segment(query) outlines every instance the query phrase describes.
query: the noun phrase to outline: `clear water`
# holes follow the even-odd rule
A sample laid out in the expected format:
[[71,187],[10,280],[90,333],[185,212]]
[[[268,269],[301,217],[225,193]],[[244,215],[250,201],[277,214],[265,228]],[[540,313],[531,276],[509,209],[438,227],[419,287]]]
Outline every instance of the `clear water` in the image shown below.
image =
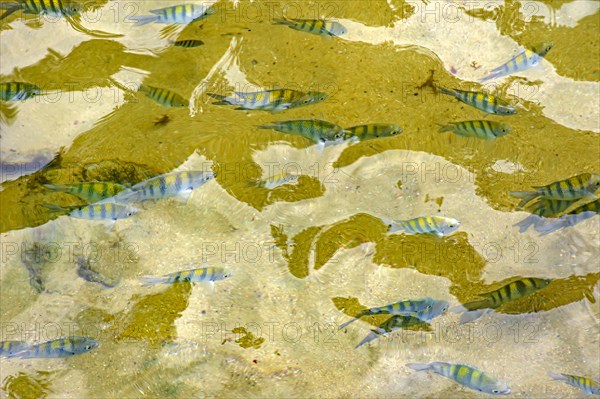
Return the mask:
[[[136,27],[126,18],[177,3],[162,1],[91,1],[76,21],[15,13],[1,25],[1,81],[27,81],[46,89],[45,95],[24,102],[0,104],[2,157],[0,298],[1,340],[44,341],[74,334],[91,336],[101,343],[95,351],[65,359],[0,359],[1,397],[29,398],[240,397],[477,397],[484,396],[441,377],[412,371],[405,363],[441,361],[471,364],[509,383],[514,396],[526,398],[580,397],[580,391],[545,376],[550,371],[600,378],[599,217],[595,217],[570,228],[540,238],[532,229],[522,234],[512,225],[526,217],[506,191],[524,190],[585,172],[599,172],[599,2],[511,1],[220,1],[210,18],[184,26],[148,25]],[[145,204],[138,215],[113,225],[53,216],[41,204],[77,205],[76,197],[46,191],[41,184],[101,180],[133,184],[165,172],[208,168],[219,171],[218,179],[195,191],[186,203],[169,199]],[[465,326],[458,324],[459,315],[451,312],[434,320],[429,329],[408,329],[353,349],[384,317],[360,321],[337,333],[337,327],[362,307],[378,306],[401,299],[429,296],[457,305],[522,276],[554,279],[546,289]],[[537,67],[485,86],[518,106],[517,116],[484,118],[511,124],[513,132],[490,143],[437,133],[440,123],[483,118],[482,112],[421,86],[432,76],[440,86],[480,90],[477,80],[526,46],[551,39],[556,46]],[[377,122],[398,123],[405,131],[396,137],[326,148],[322,155],[303,138],[255,128],[275,120],[321,118],[346,126]],[[327,91],[332,96],[325,102],[276,114],[215,105],[206,94],[277,87]],[[386,234],[380,218],[402,219],[438,214],[461,220],[461,228],[448,238]],[[214,284],[142,287],[139,277],[187,269],[204,262],[229,269],[234,277]],[[334,18],[348,28],[346,36],[327,39],[271,23],[283,13],[289,17]],[[143,83],[172,90],[191,100],[190,108],[165,108],[132,89]],[[299,183],[270,190],[248,186],[249,180],[283,170],[302,173]],[[79,278],[75,258],[84,254],[113,289]],[[175,39],[200,39],[206,44],[190,50],[172,46]],[[44,286],[40,293],[28,279],[32,267]]]

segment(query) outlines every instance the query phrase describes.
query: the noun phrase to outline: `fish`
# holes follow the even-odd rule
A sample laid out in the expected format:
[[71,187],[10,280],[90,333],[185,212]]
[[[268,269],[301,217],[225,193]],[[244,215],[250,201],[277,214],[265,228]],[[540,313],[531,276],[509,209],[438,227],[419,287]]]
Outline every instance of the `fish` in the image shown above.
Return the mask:
[[592,173],[584,173],[551,183],[545,186],[532,186],[536,190],[531,192],[527,191],[510,191],[509,195],[523,199],[517,206],[516,210],[522,209],[526,204],[539,197],[547,199],[562,200],[572,200],[586,197],[587,198],[596,199],[595,193],[600,187],[600,174]]
[[584,204],[561,216],[557,219],[544,221],[535,225],[535,230],[540,233],[540,237],[546,235],[563,228],[575,225],[600,213],[600,198],[594,201]]
[[250,185],[256,186],[261,188],[272,189],[288,184],[292,185],[298,183],[299,179],[299,175],[290,174],[283,172],[272,176],[263,181],[260,180]]
[[63,192],[77,196],[91,203],[94,203],[114,196],[120,192],[129,189],[125,186],[117,183],[107,182],[83,182],[81,183],[69,184],[65,185],[43,184],[44,187],[50,191],[57,192]]
[[150,11],[153,15],[132,16],[128,18],[136,21],[135,26],[142,26],[153,22],[161,24],[187,24],[194,21],[198,21],[216,13],[212,7],[202,4],[183,4],[174,6],[151,10]]
[[178,94],[174,92],[167,89],[145,85],[140,85],[138,91],[143,92],[145,95],[159,104],[166,107],[189,107],[189,101]]
[[513,281],[503,286],[496,290],[477,295],[485,299],[469,302],[451,309],[454,313],[459,313],[463,312],[460,319],[461,324],[473,321],[480,317],[489,309],[495,309],[509,302],[526,297],[548,286],[552,280],[528,277]]
[[116,282],[91,269],[91,265],[88,259],[82,256],[76,257],[77,271],[78,276],[89,282],[97,283],[102,285],[107,288],[113,288],[116,286]]
[[[556,221],[556,217],[569,208],[573,204],[579,201],[579,199],[571,200],[557,200],[551,199],[539,198],[528,205],[524,209],[532,213],[532,214],[514,225],[514,227],[519,227],[519,232],[522,233],[526,231],[532,224],[535,228]],[[555,218],[551,221],[545,218]]]
[[10,357],[27,358],[59,358],[68,357],[89,352],[99,346],[99,342],[94,339],[88,337],[72,336],[72,337],[56,339],[35,345],[32,345],[22,351],[18,352]]
[[19,353],[29,348],[31,346],[25,342],[21,341],[16,341],[12,340],[10,341],[4,341],[0,342],[0,357],[13,357]]
[[489,95],[481,92],[465,91],[445,88],[438,86],[434,86],[434,89],[444,94],[452,96],[462,102],[489,114],[508,115],[516,114],[516,108],[504,100],[492,95]]
[[439,129],[439,133],[450,132],[462,137],[472,137],[484,140],[490,140],[507,135],[512,129],[508,124],[484,120],[475,120],[471,121],[454,122],[444,125]]
[[0,100],[8,102],[11,101],[23,101],[31,98],[40,94],[41,94],[42,90],[41,88],[33,84],[22,82],[2,82],[0,85]]
[[274,19],[274,25],[285,25],[292,29],[306,32],[326,37],[339,36],[346,34],[347,30],[341,23],[334,21],[330,21],[322,19],[292,19],[285,18],[281,19]]
[[429,327],[429,324],[418,318],[411,315],[395,315],[387,320],[378,327],[370,331],[370,333],[361,341],[356,345],[354,349],[358,348],[383,336],[386,336],[398,330],[419,326]]
[[0,21],[6,18],[11,14],[20,10],[27,14],[46,15],[56,17],[68,17],[73,16],[79,13],[83,10],[83,6],[81,4],[73,2],[67,2],[60,0],[22,0],[18,2],[4,2],[0,3],[1,6],[9,9],[0,17]]
[[434,362],[428,364],[412,363],[408,363],[407,367],[417,371],[423,371],[430,370],[438,374],[453,380],[458,383],[474,390],[496,395],[508,395],[511,391],[508,385],[504,382],[499,381],[494,377],[484,372],[467,365],[441,362]]
[[189,48],[193,48],[198,47],[204,45],[204,42],[200,40],[188,39],[184,40],[179,40],[174,42],[174,46],[178,47]]
[[143,286],[150,286],[158,284],[170,284],[187,281],[192,282],[212,282],[226,279],[232,275],[224,269],[217,267],[207,267],[175,272],[173,273],[167,274],[161,277],[141,277],[144,282]]
[[600,384],[597,382],[586,377],[576,376],[565,374],[561,374],[549,372],[548,375],[552,378],[561,381],[578,388],[587,394],[600,395]]
[[494,79],[510,75],[511,74],[529,69],[538,65],[539,63],[554,46],[554,42],[543,42],[545,43],[540,43],[534,46],[530,49],[526,49],[516,55],[507,62],[491,71],[490,74],[480,80],[481,83]]
[[65,213],[74,218],[81,219],[114,221],[131,217],[136,214],[138,210],[130,205],[112,202],[102,202],[93,204],[63,207],[53,204],[41,204],[51,211]]
[[215,105],[235,105],[239,107],[235,110],[263,110],[277,113],[292,108],[314,104],[324,101],[330,96],[325,93],[314,91],[305,92],[289,89],[275,89],[271,90],[244,93],[242,92],[234,92],[234,96],[225,96],[209,93],[206,94],[219,101],[212,103]]
[[362,317],[367,316],[383,314],[398,315],[407,315],[421,311],[427,308],[431,308],[436,301],[433,298],[428,297],[424,298],[403,300],[380,307],[375,307],[364,310],[359,313],[351,320],[339,326],[338,331],[346,327],[350,324],[358,320]]
[[203,185],[217,176],[213,171],[185,171],[181,172],[176,172],[160,175],[132,186],[130,190],[121,192],[112,198],[116,203],[126,203],[132,201],[138,201],[153,200],[170,197],[180,197],[184,199],[188,198],[193,190]]
[[450,234],[459,228],[461,223],[458,220],[451,218],[439,216],[424,216],[408,220],[391,221],[388,225],[388,232],[393,233],[399,231],[403,231],[410,234],[433,234],[439,237],[446,236]]
[[398,125],[394,124],[372,123],[374,124],[368,124],[355,126],[345,129],[347,131],[354,137],[361,141],[369,140],[378,138],[382,138],[395,136],[403,132],[402,128]]
[[280,121],[270,124],[257,126],[261,129],[273,129],[279,132],[297,135],[307,138],[316,143],[334,144],[343,142],[347,139],[352,138],[350,134],[340,126],[327,121],[316,119],[299,119],[295,120]]

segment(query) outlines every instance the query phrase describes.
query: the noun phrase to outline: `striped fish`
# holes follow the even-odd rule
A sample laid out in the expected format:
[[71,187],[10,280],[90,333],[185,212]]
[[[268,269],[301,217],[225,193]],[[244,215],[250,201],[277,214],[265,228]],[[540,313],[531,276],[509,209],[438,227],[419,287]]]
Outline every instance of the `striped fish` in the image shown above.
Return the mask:
[[386,336],[396,331],[418,326],[429,326],[427,323],[420,319],[411,315],[395,315],[383,323],[378,327],[370,331],[370,333],[361,341],[356,345],[354,349],[358,348],[383,336]]
[[0,84],[0,100],[5,101],[21,101],[26,100],[35,96],[41,94],[42,90],[37,86],[29,83],[21,82],[4,82]]
[[600,395],[600,384],[597,382],[585,377],[576,376],[565,374],[550,373],[547,375],[557,380],[562,381],[568,384],[578,388],[587,394]]
[[285,18],[283,19],[275,19],[273,24],[280,25],[286,25],[292,29],[311,33],[317,35],[329,37],[336,36],[340,36],[348,32],[346,28],[338,22],[333,21],[309,19],[289,19]]
[[417,371],[423,371],[430,370],[438,374],[448,378],[462,385],[474,390],[496,395],[508,395],[511,391],[507,384],[499,381],[494,377],[486,373],[469,366],[461,364],[454,364],[442,362],[434,362],[428,364],[412,363],[408,363],[407,367]]
[[553,48],[554,44],[553,42],[545,42],[536,45],[530,49],[526,49],[513,57],[512,59],[500,66],[492,70],[489,75],[480,80],[481,83],[494,79],[502,77],[529,69],[538,65],[542,58]]
[[119,219],[129,218],[137,213],[137,209],[129,205],[111,202],[103,202],[82,206],[75,206],[63,207],[52,204],[41,204],[54,212],[68,213],[69,216],[79,219],[96,220],[111,220],[115,221]]
[[0,357],[13,357],[19,353],[30,347],[30,345],[24,342],[20,341],[2,341],[0,344]]
[[595,192],[600,188],[600,174],[592,173],[584,173],[563,180],[551,183],[545,186],[532,186],[536,190],[532,192],[509,192],[509,194],[523,200],[517,205],[516,210],[520,210],[527,204],[534,199],[539,197],[547,199],[562,200],[569,200],[583,198],[596,198]]
[[382,124],[375,123],[369,124],[355,126],[345,129],[354,137],[361,141],[369,140],[378,138],[382,138],[394,136],[399,134],[402,132],[402,128],[395,124]]
[[135,16],[129,18],[136,21],[135,26],[141,26],[153,22],[161,24],[186,24],[203,19],[215,13],[214,9],[209,6],[201,4],[200,5],[192,4],[183,4],[174,6],[152,10],[149,11],[155,15]]
[[507,135],[513,129],[507,124],[484,120],[476,120],[472,121],[468,121],[456,122],[441,126],[439,130],[440,133],[447,132],[451,132],[459,136],[476,138],[484,140],[490,140]]
[[563,228],[575,225],[600,213],[600,198],[594,201],[584,204],[561,216],[556,220],[551,220],[536,224],[534,229],[541,234],[539,236],[543,236]]
[[216,267],[208,267],[204,268],[200,268],[176,272],[165,275],[161,277],[142,277],[142,280],[146,283],[142,286],[150,286],[158,284],[170,284],[187,281],[192,282],[212,282],[225,279],[231,276],[231,274],[222,268]]
[[579,201],[579,199],[569,200],[558,200],[539,198],[537,200],[531,203],[524,208],[527,211],[533,213],[514,225],[514,227],[519,227],[519,232],[522,233],[526,231],[532,224],[536,229],[540,226],[556,221],[557,220],[549,221],[544,218],[555,218],[565,211],[573,204]]
[[393,233],[399,231],[403,231],[410,234],[434,234],[440,237],[449,235],[460,227],[460,223],[458,220],[451,218],[439,216],[425,216],[407,220],[394,221],[388,224],[388,232]]
[[91,203],[94,203],[111,197],[127,189],[128,188],[120,184],[109,182],[83,182],[81,183],[63,185],[45,184],[43,186],[50,191],[57,192],[63,192],[74,195],[86,200]]
[[130,190],[122,192],[113,197],[115,202],[122,202],[152,200],[179,196],[186,199],[196,187],[197,188],[209,181],[215,178],[215,173],[211,172],[195,171],[184,171],[160,175],[134,185]]
[[325,143],[330,144],[341,143],[346,139],[351,137],[349,133],[340,126],[327,121],[315,119],[300,119],[294,120],[281,121],[270,124],[258,126],[261,129],[272,129],[284,133],[298,135],[309,139],[317,143]]
[[460,322],[463,324],[474,320],[478,318],[490,309],[495,309],[509,302],[526,297],[544,288],[552,281],[548,279],[530,278],[532,277],[517,280],[503,286],[497,290],[477,295],[485,299],[466,303],[460,306],[450,309],[454,312],[458,313],[465,312],[461,315]]
[[23,10],[25,13],[29,14],[46,15],[55,17],[72,16],[81,12],[83,8],[81,4],[62,0],[22,0],[18,2],[6,2],[0,3],[2,6],[7,8],[7,11],[0,17],[0,21],[6,18],[11,14],[19,10]]
[[234,96],[228,97],[210,93],[206,93],[219,101],[212,103],[216,105],[234,105],[238,106],[237,110],[263,110],[277,113],[287,109],[313,104],[324,101],[329,97],[326,93],[311,91],[305,93],[300,91],[289,89],[275,89],[271,90],[245,93],[241,92],[234,92]]
[[339,326],[338,331],[346,327],[350,324],[358,320],[362,317],[367,316],[383,314],[398,315],[409,315],[423,310],[427,308],[432,308],[436,301],[433,298],[427,297],[426,298],[416,299],[410,299],[396,302],[380,307],[375,307],[364,310],[359,313],[351,320]]
[[150,98],[159,104],[166,107],[189,107],[189,101],[178,94],[174,92],[167,89],[144,85],[140,85],[138,91],[143,92],[146,96]]
[[184,40],[179,40],[174,42],[174,46],[178,47],[189,48],[193,48],[198,47],[204,45],[204,42],[200,40],[188,39]]
[[437,91],[454,97],[464,103],[490,114],[509,115],[515,114],[517,112],[515,108],[507,102],[497,97],[479,92],[465,91],[454,89],[449,89],[437,86],[434,86]]
[[99,342],[91,338],[74,336],[73,337],[63,338],[49,341],[39,344],[30,346],[26,349],[17,353],[10,357],[29,358],[59,358],[68,357],[88,352],[98,347],[99,346]]

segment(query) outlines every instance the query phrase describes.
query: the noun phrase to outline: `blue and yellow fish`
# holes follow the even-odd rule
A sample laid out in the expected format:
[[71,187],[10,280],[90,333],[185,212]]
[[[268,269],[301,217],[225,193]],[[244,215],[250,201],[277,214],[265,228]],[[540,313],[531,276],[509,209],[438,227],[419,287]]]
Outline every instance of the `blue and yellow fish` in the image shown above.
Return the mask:
[[91,203],[94,203],[114,196],[120,192],[127,190],[127,187],[117,183],[107,182],[84,182],[80,183],[70,184],[64,185],[44,184],[44,187],[50,191],[59,192],[63,192],[74,195],[86,200]]
[[0,21],[6,18],[11,14],[22,9],[24,13],[30,14],[45,15],[54,17],[71,16],[75,15],[82,11],[83,8],[81,4],[75,2],[60,0],[21,0],[17,2],[4,2],[0,3],[3,8],[7,8],[6,12],[0,16]]
[[183,4],[159,9],[149,10],[154,15],[132,16],[129,18],[136,21],[135,26],[141,26],[153,22],[161,24],[187,24],[191,22],[200,20],[207,17],[215,12],[212,7],[202,4]]
[[471,137],[486,140],[490,140],[507,135],[512,129],[508,124],[484,120],[475,120],[471,121],[454,122],[444,125],[443,124],[439,130],[440,133],[447,132],[451,132],[462,137]]
[[54,204],[41,204],[51,211],[65,213],[74,218],[80,219],[95,220],[114,221],[131,217],[135,215],[138,210],[130,205],[112,202],[100,202],[88,205],[83,205],[62,207]]
[[546,220],[535,224],[535,230],[540,233],[540,237],[546,235],[563,228],[573,226],[600,213],[600,198],[594,201],[584,204],[562,215],[558,219]]
[[327,121],[316,119],[300,119],[294,120],[281,121],[270,124],[258,126],[261,129],[272,129],[284,133],[298,135],[309,139],[316,143],[323,143],[328,145],[340,143],[351,137],[350,133],[338,125]]
[[25,349],[9,357],[28,358],[59,358],[68,357],[89,352],[99,346],[99,342],[89,337],[85,337],[73,336],[74,337],[62,338],[49,341],[35,345],[32,345]]
[[600,395],[600,384],[586,377],[576,376],[565,374],[550,373],[547,374],[552,378],[561,381],[578,388],[587,394]]
[[324,101],[329,97],[328,94],[315,91],[303,92],[290,89],[275,89],[271,90],[243,93],[245,92],[234,92],[234,96],[224,96],[210,93],[206,93],[211,97],[217,99],[213,104],[218,105],[234,105],[238,106],[237,110],[263,110],[277,113],[292,108],[314,104]]
[[516,113],[516,108],[505,101],[495,96],[486,94],[481,92],[476,92],[445,88],[438,86],[434,86],[435,90],[454,97],[462,102],[489,114],[508,115],[512,115]]
[[496,395],[508,395],[511,391],[507,384],[499,381],[494,377],[484,372],[469,366],[461,364],[454,364],[442,362],[435,362],[427,364],[413,363],[408,363],[407,367],[417,371],[423,371],[430,370],[438,374],[448,378],[471,389],[478,391]]
[[328,37],[344,35],[347,31],[345,27],[338,22],[325,20],[305,19],[289,19],[286,18],[282,19],[275,19],[273,24],[280,25],[285,25],[292,29]]
[[352,137],[356,137],[358,140],[362,141],[395,136],[402,133],[402,129],[399,125],[395,124],[374,123],[368,124],[355,126],[345,129],[345,130],[349,132]]
[[452,233],[460,227],[460,223],[458,220],[451,218],[439,216],[425,216],[407,220],[398,220],[388,223],[388,232],[393,233],[398,231],[402,231],[409,234],[433,234],[439,237],[446,236]]
[[22,82],[4,82],[0,84],[0,100],[8,102],[11,101],[23,101],[31,98],[38,95],[42,92],[41,88],[33,84]]
[[140,85],[138,91],[143,92],[145,95],[159,104],[166,107],[189,107],[189,101],[178,94],[174,92],[167,89],[145,85]]
[[537,66],[543,57],[553,48],[554,44],[553,42],[545,42],[536,45],[530,49],[526,49],[516,55],[510,60],[502,65],[492,70],[489,75],[480,80],[481,83],[494,79],[502,77]]
[[142,280],[146,283],[142,286],[150,286],[158,284],[173,284],[179,282],[212,282],[225,279],[231,276],[231,273],[222,268],[216,267],[207,267],[175,272],[173,273],[167,274],[161,277],[142,277]]
[[362,317],[367,316],[383,314],[398,315],[409,315],[423,310],[428,308],[432,308],[436,301],[433,298],[427,297],[425,298],[404,300],[379,307],[375,307],[364,310],[359,313],[351,320],[339,326],[339,330],[340,330],[346,327],[350,324],[358,320]]

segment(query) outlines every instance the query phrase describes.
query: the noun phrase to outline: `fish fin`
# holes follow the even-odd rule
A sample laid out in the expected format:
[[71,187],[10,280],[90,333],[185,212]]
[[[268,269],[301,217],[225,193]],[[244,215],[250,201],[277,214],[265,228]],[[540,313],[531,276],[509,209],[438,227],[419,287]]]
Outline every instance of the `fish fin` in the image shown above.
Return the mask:
[[277,18],[273,20],[273,24],[278,25],[282,25],[293,26],[295,23],[292,21],[291,21],[284,17],[285,18]]
[[461,313],[466,312],[469,310],[463,305],[457,305],[459,306],[455,306],[451,308],[450,307],[450,311],[456,313]]
[[498,67],[489,72],[491,73],[479,80],[480,83],[484,83],[490,80],[491,80],[504,76],[502,72],[503,72],[503,67]]
[[338,331],[341,330],[349,325],[354,322],[358,320],[358,318],[354,318],[346,322],[339,326]]
[[465,324],[473,321],[479,318],[484,314],[486,313],[487,309],[480,309],[476,310],[468,311],[462,314],[460,318],[460,324]]
[[181,203],[185,205],[187,204],[192,193],[192,190],[190,189],[186,190],[185,190],[179,193],[174,197],[173,197],[176,201]]
[[538,224],[534,226],[536,232],[540,233],[539,236],[544,236],[567,226],[569,225],[565,221],[565,219],[559,218],[560,219],[546,221],[546,223]]
[[224,101],[227,97],[222,95],[211,93],[207,93],[207,95],[215,99],[220,101]]
[[156,15],[152,15],[150,16],[130,16],[128,19],[133,20],[137,22],[132,26],[141,26],[157,21],[160,17]]
[[523,208],[526,204],[534,199],[540,195],[536,192],[520,191],[509,191],[508,194],[514,197],[521,198],[522,200],[517,206],[516,210],[519,210]]
[[321,141],[319,141],[316,145],[316,150],[318,155],[321,156],[323,155],[325,147],[326,147],[325,143]]
[[41,205],[47,208],[52,212],[68,212],[68,209],[65,208],[54,204],[44,203],[41,204]]
[[430,364],[417,363],[407,363],[406,366],[416,371],[423,371],[428,370],[432,367],[431,366]]
[[258,125],[257,128],[260,129],[274,129],[276,128],[276,124],[273,123],[273,124]]
[[596,194],[592,192],[587,191],[583,194],[582,199],[590,200],[594,200],[597,199],[597,195]]
[[550,372],[548,372],[547,375],[552,378],[558,380],[563,380],[561,381],[568,380],[566,379],[568,378],[561,374]]
[[289,109],[289,104],[281,104],[279,105],[278,105],[270,111],[274,114],[279,113],[285,110]]
[[454,132],[455,126],[454,124],[447,124],[445,125],[441,124],[437,124],[441,127],[440,128],[438,131],[438,133],[450,132]]
[[67,190],[67,187],[58,185],[50,184],[43,184],[43,185],[47,190],[52,191],[63,191]]
[[145,283],[141,286],[152,286],[158,284],[164,283],[166,282],[166,278],[162,277],[142,277],[141,280]]
[[532,214],[527,217],[521,221],[513,225],[513,227],[519,227],[519,232],[522,233],[526,231],[531,225],[533,225],[537,228],[541,219],[539,216],[535,215]]
[[17,5],[13,7],[6,10],[0,17],[0,21],[4,20],[5,19],[12,14],[20,9],[21,9],[21,7]]
[[372,331],[365,337],[365,338],[356,345],[354,349],[356,349],[376,339],[382,335]]

